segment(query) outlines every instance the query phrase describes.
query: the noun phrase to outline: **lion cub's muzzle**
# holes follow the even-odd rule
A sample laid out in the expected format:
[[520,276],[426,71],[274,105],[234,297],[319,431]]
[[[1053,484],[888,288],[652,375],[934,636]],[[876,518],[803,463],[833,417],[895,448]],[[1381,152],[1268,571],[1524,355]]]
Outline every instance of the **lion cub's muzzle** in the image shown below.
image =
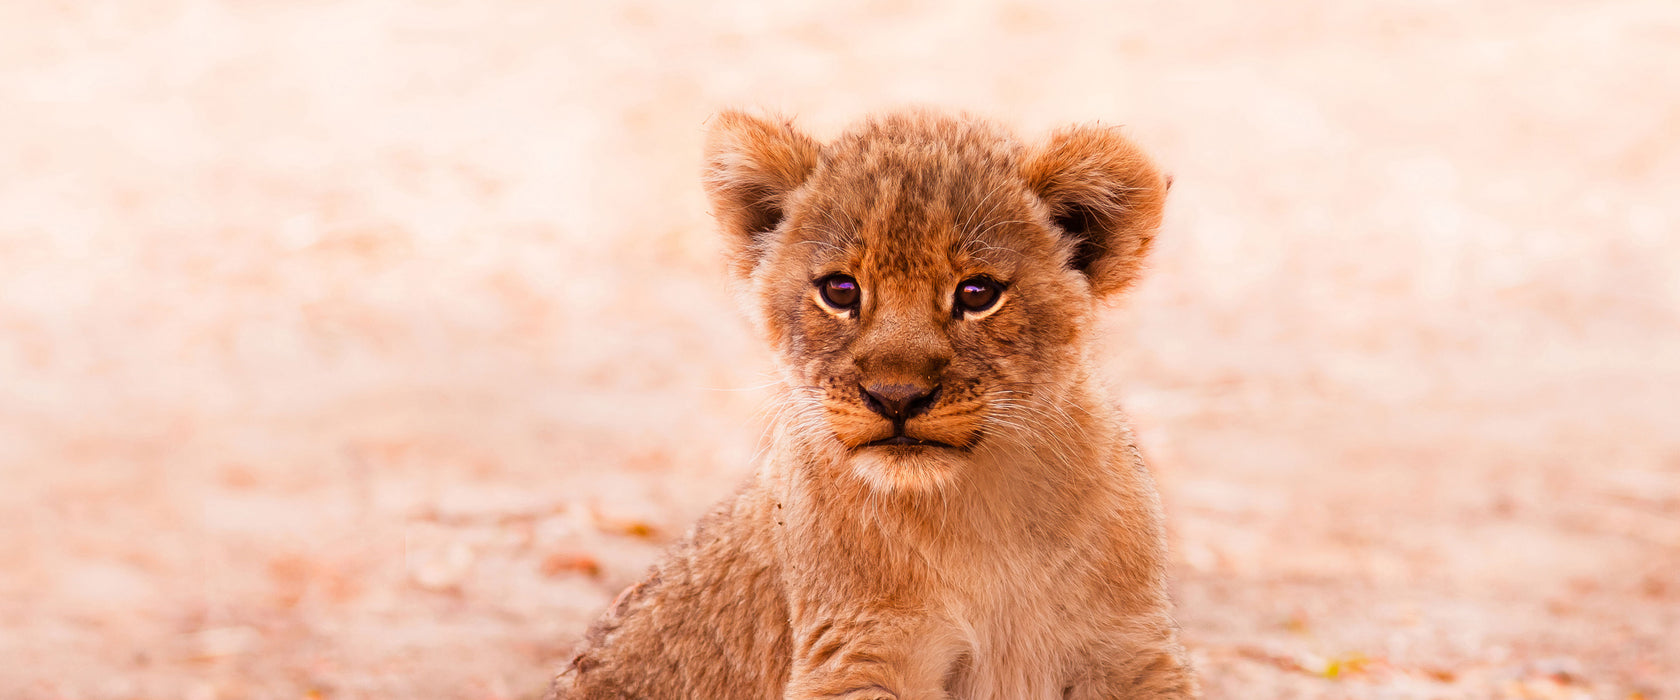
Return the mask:
[[892,381],[858,382],[854,400],[832,402],[830,417],[842,442],[853,449],[888,447],[908,448],[912,447],[962,449],[971,448],[979,433],[977,402],[951,395],[951,388],[934,381],[919,381],[896,376]]
[[936,383],[930,387],[915,383],[876,383],[859,386],[865,404],[870,410],[892,422],[893,426],[892,436],[868,442],[865,446],[894,445],[923,445],[941,447],[954,447],[946,443],[914,437],[906,434],[905,428],[910,419],[927,412],[938,401],[940,388]]
[[962,371],[951,368],[954,352],[934,321],[902,310],[892,313],[881,313],[868,324],[854,347],[851,371],[839,374],[830,387],[830,419],[840,441],[853,450],[871,449],[899,453],[940,448],[963,449],[972,446],[979,428],[971,384]]

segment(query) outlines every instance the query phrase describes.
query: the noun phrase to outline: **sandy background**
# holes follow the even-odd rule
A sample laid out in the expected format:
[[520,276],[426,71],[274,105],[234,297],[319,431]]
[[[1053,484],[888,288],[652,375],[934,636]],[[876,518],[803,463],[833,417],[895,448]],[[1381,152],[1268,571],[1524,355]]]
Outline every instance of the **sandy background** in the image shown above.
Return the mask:
[[60,2],[8,0],[0,11],[0,694],[19,699],[532,698],[598,609],[744,472],[758,436],[769,359],[734,311],[696,175],[703,122],[725,105],[778,107],[824,135],[871,110],[908,102],[974,110],[1036,134],[1070,120],[1122,123],[1177,176],[1167,223],[1148,281],[1108,316],[1103,357],[1162,483],[1173,530],[1180,618],[1213,698],[1680,698],[1680,4],[1673,1],[1126,3],[869,2],[808,6],[354,0]]

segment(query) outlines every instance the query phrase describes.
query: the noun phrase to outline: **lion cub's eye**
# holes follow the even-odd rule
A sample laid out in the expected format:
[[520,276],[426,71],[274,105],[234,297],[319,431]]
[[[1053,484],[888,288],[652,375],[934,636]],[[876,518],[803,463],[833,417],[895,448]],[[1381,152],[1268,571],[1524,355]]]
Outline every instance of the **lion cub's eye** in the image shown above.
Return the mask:
[[1004,285],[986,276],[975,276],[962,281],[958,286],[955,298],[955,305],[959,311],[973,313],[986,311],[996,304],[1001,294]]
[[833,274],[818,280],[817,284],[821,297],[825,303],[837,309],[854,309],[857,305],[861,295],[858,283],[853,277],[842,274]]

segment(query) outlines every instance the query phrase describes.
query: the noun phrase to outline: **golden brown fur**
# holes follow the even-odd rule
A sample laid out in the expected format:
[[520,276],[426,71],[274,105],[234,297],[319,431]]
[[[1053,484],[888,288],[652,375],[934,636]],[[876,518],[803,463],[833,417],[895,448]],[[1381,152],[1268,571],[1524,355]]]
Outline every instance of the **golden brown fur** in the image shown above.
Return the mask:
[[1010,700],[1195,697],[1197,691],[1170,615],[1159,502],[1128,428],[1091,376],[1086,347],[1098,301],[1133,282],[1159,222],[1168,182],[1141,152],[1113,128],[1071,127],[1030,148],[988,121],[913,111],[874,118],[823,145],[782,122],[729,111],[711,124],[704,178],[755,321],[777,352],[785,385],[766,455],[743,490],[700,522],[693,533],[603,615],[553,689],[557,698]]

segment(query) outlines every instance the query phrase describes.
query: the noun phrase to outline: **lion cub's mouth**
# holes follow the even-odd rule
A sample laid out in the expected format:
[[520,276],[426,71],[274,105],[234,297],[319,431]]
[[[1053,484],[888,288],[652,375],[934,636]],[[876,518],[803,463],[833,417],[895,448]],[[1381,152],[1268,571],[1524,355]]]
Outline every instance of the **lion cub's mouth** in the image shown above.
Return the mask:
[[954,445],[942,442],[915,438],[905,435],[898,435],[891,437],[866,443],[864,447],[881,446],[925,446],[955,449]]

